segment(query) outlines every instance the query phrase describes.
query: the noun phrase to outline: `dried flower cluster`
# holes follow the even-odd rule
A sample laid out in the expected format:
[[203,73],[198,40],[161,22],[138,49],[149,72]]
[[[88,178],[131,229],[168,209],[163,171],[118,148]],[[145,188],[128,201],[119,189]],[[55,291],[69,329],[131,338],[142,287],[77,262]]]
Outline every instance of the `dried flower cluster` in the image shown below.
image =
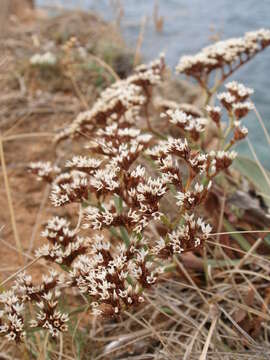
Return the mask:
[[203,49],[198,54],[191,56],[185,56],[181,57],[179,63],[176,68],[177,72],[185,74],[192,77],[198,81],[204,88],[207,87],[209,75],[212,71],[220,69],[221,71],[221,83],[237,69],[252,58],[258,53],[270,45],[270,30],[264,29],[259,29],[261,30],[246,33],[244,37],[240,38],[235,38],[223,41],[220,41]]
[[125,128],[127,124],[136,123],[140,111],[143,106],[146,108],[151,96],[151,88],[161,81],[163,72],[165,68],[164,58],[162,54],[159,59],[147,65],[141,65],[136,68],[134,74],[122,81],[118,81],[101,93],[100,97],[91,110],[80,113],[71,126],[56,136],[55,142],[58,142],[71,136],[79,135],[88,136],[92,135],[95,128],[101,128],[116,123],[121,127]]
[[170,122],[175,125],[183,131],[186,135],[187,136],[189,135],[193,141],[197,141],[200,137],[200,133],[204,131],[208,121],[206,118],[193,116],[186,111],[178,109],[170,109],[165,112],[167,113],[162,113],[161,116],[165,118],[168,117]]
[[48,330],[50,334],[54,337],[58,336],[59,332],[66,331],[67,329],[68,314],[60,312],[57,308],[59,298],[61,294],[60,290],[64,284],[62,275],[58,275],[55,271],[51,271],[49,275],[43,275],[41,285],[34,286],[31,276],[24,273],[21,273],[12,289],[1,294],[0,298],[0,302],[4,304],[4,309],[0,314],[0,333],[4,334],[8,340],[14,340],[18,342],[22,341],[25,336],[27,327],[26,326],[23,315],[26,305],[31,302],[35,304],[36,311],[35,318],[30,321],[27,325],[28,327],[37,328],[43,328]]
[[41,235],[47,239],[49,243],[44,245],[36,251],[36,257],[42,257],[49,261],[54,262],[61,265],[70,266],[73,261],[77,256],[85,254],[87,251],[89,243],[89,239],[87,238],[77,236],[76,229],[70,229],[70,223],[63,218],[55,217],[49,220],[45,229]]
[[[246,117],[249,112],[254,109],[254,104],[249,100],[249,96],[253,94],[253,89],[245,87],[244,85],[235,81],[230,82],[225,85],[227,91],[221,93],[217,96],[222,106],[225,110],[229,119],[229,124],[226,131],[225,135],[228,135],[233,130],[233,136],[229,143],[227,147],[230,147],[236,143],[246,138],[248,134],[248,129],[244,126],[241,125],[241,122],[244,117]],[[217,126],[220,129],[221,126],[222,114],[221,108],[217,106],[212,106],[206,105],[206,111],[209,117]]]
[[[81,223],[77,232],[81,229],[88,232],[90,239],[79,238],[64,219],[55,218],[49,222],[43,235],[47,237],[51,245],[45,245],[36,253],[48,260],[63,264],[69,268],[68,286],[72,286],[90,297],[92,312],[108,316],[117,315],[128,306],[137,305],[144,301],[144,289],[154,284],[162,273],[169,258],[174,255],[200,247],[211,231],[211,226],[197,216],[197,210],[206,197],[211,185],[213,177],[230,166],[237,153],[220,151],[208,153],[193,150],[186,137],[194,141],[198,140],[208,120],[178,109],[168,107],[166,112],[161,114],[162,118],[180,128],[186,138],[176,138],[170,137],[166,140],[157,140],[151,133],[143,133],[135,124],[134,118],[130,117],[136,106],[136,116],[143,116],[150,88],[161,80],[161,72],[164,68],[163,59],[148,66],[142,66],[126,80],[120,81],[104,92],[87,116],[79,116],[65,133],[60,134],[58,140],[62,137],[73,136],[76,131],[86,135],[92,139],[86,146],[92,156],[75,156],[66,163],[66,169],[53,179],[51,197],[54,207],[76,202],[83,204]],[[170,216],[162,211],[162,204],[173,191],[176,213]],[[152,224],[163,227],[162,236],[157,240],[148,232]],[[156,170],[151,170],[149,175],[149,166],[143,166],[141,162],[145,156],[154,162]],[[92,231],[97,232],[93,237]],[[206,185],[201,184],[203,179]]]
[[[73,288],[75,292],[82,294],[89,304],[92,314],[110,317],[118,316],[127,308],[145,303],[145,291],[160,280],[165,268],[175,256],[188,251],[199,250],[211,233],[211,226],[201,218],[201,206],[208,194],[216,176],[229,168],[236,156],[236,151],[227,151],[231,145],[248,135],[246,128],[240,126],[240,121],[253,107],[249,100],[252,90],[239,83],[231,82],[226,85],[227,92],[221,93],[218,97],[230,120],[229,130],[234,129],[234,136],[229,145],[209,152],[202,147],[201,135],[205,130],[209,121],[213,121],[222,132],[220,106],[207,106],[204,113],[190,106],[182,106],[170,101],[163,101],[161,119],[181,131],[179,136],[157,136],[150,126],[149,104],[152,100],[152,89],[162,81],[165,65],[163,55],[157,61],[136,68],[134,73],[125,80],[118,81],[103,92],[90,110],[79,114],[70,126],[55,137],[56,143],[68,138],[83,137],[88,155],[75,155],[68,160],[62,169],[49,162],[31,163],[28,168],[37,178],[51,184],[50,198],[53,206],[60,207],[73,203],[78,204],[78,219],[76,227],[71,225],[74,221],[59,217],[50,219],[41,235],[47,239],[47,243],[36,251],[36,256],[61,267],[65,272],[60,275],[53,271],[48,276],[44,276],[40,285],[34,285],[30,276],[24,273],[20,275],[12,289],[1,294],[0,331],[9,340],[21,341],[29,327],[37,327],[47,329],[53,337],[67,330],[68,314],[58,311],[58,301],[67,288]],[[198,56],[182,58],[177,70],[204,81],[213,69],[229,67],[231,72],[237,60],[242,63],[270,44],[270,32],[263,30],[245,35],[244,39],[234,39],[206,48]],[[32,303],[36,314],[30,322],[25,320],[25,310],[28,303]],[[138,125],[140,118],[147,122],[149,131],[145,132]],[[170,204],[171,211],[166,210]]]
[[56,175],[60,173],[60,168],[56,166],[51,164],[51,162],[43,162],[39,161],[41,162],[33,162],[29,164],[29,171],[30,169],[32,173],[36,175],[38,180],[47,180],[45,181],[50,182],[53,180]]

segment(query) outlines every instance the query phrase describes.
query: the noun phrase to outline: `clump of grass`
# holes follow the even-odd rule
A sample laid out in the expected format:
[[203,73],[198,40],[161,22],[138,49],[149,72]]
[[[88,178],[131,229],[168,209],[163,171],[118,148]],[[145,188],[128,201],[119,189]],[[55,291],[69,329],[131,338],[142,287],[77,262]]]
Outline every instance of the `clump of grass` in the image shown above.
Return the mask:
[[[270,317],[268,309],[269,298],[264,280],[269,280],[268,269],[269,259],[258,254],[257,250],[263,241],[264,231],[254,229],[261,236],[257,239],[245,238],[226,219],[230,213],[224,203],[217,213],[209,211],[209,199],[231,188],[230,168],[237,154],[232,148],[248,136],[248,129],[242,125],[243,118],[255,107],[250,100],[253,90],[235,81],[226,84],[226,92],[217,95],[221,106],[210,106],[209,101],[230,74],[270,44],[270,33],[267,29],[247,34],[244,38],[216,44],[198,55],[180,60],[179,71],[194,77],[200,84],[207,95],[205,107],[199,110],[163,99],[163,109],[159,114],[153,99],[155,87],[163,81],[166,66],[163,56],[148,65],[140,65],[125,80],[118,80],[103,92],[90,110],[80,113],[70,126],[59,132],[54,139],[56,146],[67,139],[83,143],[84,150],[68,159],[63,167],[52,162],[30,163],[28,170],[51,186],[51,203],[57,208],[71,205],[74,212],[70,222],[65,217],[56,216],[49,220],[42,234],[48,242],[36,251],[36,261],[46,261],[50,269],[49,275],[43,275],[41,282],[35,285],[29,273],[21,272],[12,287],[1,294],[0,332],[9,340],[25,344],[27,349],[36,357],[39,339],[32,334],[39,333],[48,354],[63,354],[63,340],[70,344],[74,357],[85,358],[87,340],[94,358],[127,358],[127,349],[146,358],[191,359],[231,358],[240,357],[248,349],[249,358],[264,357],[269,335],[268,321]],[[218,135],[215,150],[207,148],[206,130],[210,123],[216,127]],[[73,78],[68,55],[76,40],[72,40],[65,48],[67,59],[66,66],[67,76]],[[212,71],[219,71],[222,77],[210,90],[208,80]],[[164,131],[156,130],[153,118],[158,115],[164,123]],[[90,323],[80,327],[80,314],[87,315]],[[225,117],[230,120],[226,129],[223,124]],[[77,321],[73,335],[70,324]],[[53,339],[58,339],[60,348],[59,352]],[[92,345],[97,341],[103,344],[102,348]],[[75,81],[74,90],[82,97]],[[72,305],[67,301],[68,295],[72,297]],[[222,233],[222,225],[230,231]],[[123,335],[128,328],[130,335]],[[156,340],[149,342],[149,336]]]

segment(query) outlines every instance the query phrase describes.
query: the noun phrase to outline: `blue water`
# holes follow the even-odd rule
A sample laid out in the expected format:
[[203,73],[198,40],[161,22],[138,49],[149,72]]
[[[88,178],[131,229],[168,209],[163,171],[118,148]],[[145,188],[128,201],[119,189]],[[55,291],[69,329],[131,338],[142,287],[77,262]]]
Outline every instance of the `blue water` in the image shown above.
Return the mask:
[[[255,30],[262,27],[270,28],[270,0],[159,0],[159,14],[164,17],[164,27],[161,33],[156,33],[153,18],[154,0],[121,0],[124,11],[124,15],[121,21],[121,29],[126,42],[130,48],[134,48],[139,34],[141,21],[144,16],[148,16],[142,47],[142,53],[146,61],[154,58],[163,50],[166,54],[166,61],[172,68],[177,64],[179,57],[185,54],[194,54],[203,47],[211,43],[210,37],[218,33],[221,39],[242,36],[245,32]],[[268,48],[236,73],[231,79],[235,79],[254,89],[255,93],[252,98],[265,123],[266,127],[270,132],[270,48]],[[50,5],[61,4],[66,7],[74,7],[94,11],[101,15],[106,20],[115,20],[115,12],[111,0],[99,0],[71,1],[65,0],[59,1],[37,0],[38,5]],[[269,146],[257,120],[254,115],[250,115],[245,121],[245,125],[249,128],[249,136],[260,159],[266,167],[270,168]],[[243,143],[239,150],[245,154],[251,155],[247,146]]]

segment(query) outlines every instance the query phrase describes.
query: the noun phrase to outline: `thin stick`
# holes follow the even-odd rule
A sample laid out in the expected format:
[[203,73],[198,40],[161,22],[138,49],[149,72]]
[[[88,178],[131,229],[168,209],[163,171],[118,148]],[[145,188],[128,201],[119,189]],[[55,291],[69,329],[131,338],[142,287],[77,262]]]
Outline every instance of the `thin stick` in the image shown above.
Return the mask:
[[25,270],[31,266],[35,263],[41,258],[39,257],[38,257],[34,259],[29,263],[8,277],[7,279],[0,283],[0,287],[4,286],[7,283],[15,277],[21,272]]
[[88,305],[88,307],[87,305],[85,309],[80,315],[79,313],[78,319],[74,328],[74,330],[72,334],[72,346],[73,354],[75,355],[76,350],[75,349],[75,336],[78,329],[80,323],[83,318],[84,317],[85,317],[89,309],[90,305]]
[[88,105],[86,100],[79,87],[76,81],[73,76],[74,75],[70,75],[69,77],[71,81],[75,92],[77,96],[81,102],[81,103],[85,109],[86,110],[88,110],[89,109],[89,105]]
[[[230,299],[223,295],[218,293],[214,293],[210,291],[202,289],[199,290],[203,293],[207,294],[213,297],[215,297],[216,302],[223,301],[225,301],[232,305],[236,308],[239,308],[244,310],[250,313],[261,317],[265,320],[270,321],[270,316],[266,314],[261,311],[246,305]],[[190,285],[187,283],[182,282],[178,280],[177,282],[172,280],[169,281],[172,283],[177,283],[177,285],[181,285],[185,288],[189,288],[195,290],[194,286]],[[223,275],[227,275],[228,272],[224,272]],[[256,273],[252,273],[251,275],[256,275]],[[247,271],[244,273],[248,273],[250,274],[251,273]],[[266,280],[269,281],[268,277]]]
[[47,348],[49,337],[49,332],[46,333],[48,334],[46,334],[43,346],[43,353],[41,350],[38,360],[46,360],[47,356]]
[[9,134],[25,120],[29,114],[26,114],[26,115],[16,121],[8,130],[3,133],[3,138],[4,138]]
[[236,231],[228,232],[212,233],[209,235],[213,236],[234,234],[240,234],[257,233],[270,233],[270,230],[245,230],[241,231]]
[[[223,244],[214,242],[210,240],[206,240],[206,242],[212,245],[217,246],[231,250],[245,255],[246,253],[246,252],[240,249]],[[270,261],[264,256],[257,255],[250,253],[249,256],[251,256],[260,260],[264,260],[266,262],[270,263]]]
[[63,354],[63,335],[64,334],[60,333],[60,342],[59,347],[60,347],[59,351],[60,349],[59,353],[58,360],[62,360]]
[[1,68],[5,65],[6,65],[8,58],[7,56],[2,56],[0,59],[0,68]]
[[181,271],[182,271],[189,281],[193,286],[194,288],[198,293],[201,298],[208,307],[209,305],[209,304],[206,298],[202,293],[189,274],[183,265],[178,260],[176,256],[175,255],[174,259],[177,264],[179,267]]
[[11,194],[10,189],[7,172],[4,154],[3,144],[1,134],[0,137],[0,151],[1,165],[2,167],[5,186],[5,188],[7,196],[8,204],[13,232],[17,249],[19,254],[19,259],[21,263],[23,262],[22,253],[22,247],[17,229],[14,211],[13,207]]
[[152,336],[151,332],[150,334],[147,334],[140,337],[138,337],[124,344],[106,352],[101,354],[94,358],[94,360],[98,360],[104,358],[105,356],[107,360],[109,357],[107,356],[117,351],[119,351],[124,348],[125,349],[126,349],[131,345],[141,341],[146,338],[148,337],[152,337]]
[[207,355],[208,349],[210,345],[211,339],[213,335],[214,331],[215,330],[218,319],[218,314],[216,314],[213,319],[210,327],[206,341],[204,345],[202,353],[199,359],[200,360],[205,360],[207,359]]
[[209,315],[210,314],[206,315],[199,327],[196,331],[194,335],[191,340],[191,341],[187,347],[186,352],[185,352],[183,360],[187,360],[190,359],[190,355],[194,344],[196,339],[197,339],[199,334],[207,321],[209,316]]
[[[262,238],[258,238],[258,239],[251,247],[248,251],[242,258],[239,263],[235,266],[234,270],[239,270],[243,265],[247,259],[247,258],[251,256],[252,254],[258,247],[261,243],[263,239]],[[231,275],[230,276],[231,278]]]
[[257,164],[264,176],[267,183],[268,183],[268,184],[270,188],[270,181],[268,176],[265,170],[257,156],[253,146],[247,136],[246,140],[251,151],[254,158],[255,159]]
[[[76,359],[73,357],[71,357],[67,355],[62,353],[61,355],[63,359],[72,360]],[[47,349],[48,352],[56,355],[60,355],[61,354],[57,351],[52,349]]]
[[49,195],[50,189],[50,185],[47,185],[44,192],[40,206],[38,212],[36,216],[36,219],[32,232],[28,247],[28,249],[27,253],[30,254],[33,248],[37,232],[39,228],[40,222],[40,220],[42,216],[43,210],[44,208]]
[[146,329],[150,329],[150,332],[153,337],[155,335],[162,344],[165,349],[166,347],[166,349],[170,354],[171,357],[174,354],[171,354],[168,349],[168,345],[166,344],[165,343],[162,338],[159,334],[158,331],[156,331],[152,325],[144,319],[143,318],[144,322],[143,321],[138,319],[137,317],[130,313],[126,311],[125,310],[125,314],[133,320],[139,324]]
[[115,80],[120,80],[120,78],[116,72],[115,72],[111,66],[98,57],[92,54],[88,54],[88,56],[96,62],[98,63],[110,73]]
[[76,232],[74,233],[78,233],[79,231],[82,219],[83,211],[82,205],[80,203],[79,210],[79,214],[78,221],[76,227],[74,231]]
[[7,137],[2,137],[2,142],[10,141],[13,140],[29,138],[34,137],[52,137],[56,134],[52,133],[46,132],[38,132],[36,133],[24,133],[15,135],[5,136]]
[[221,241],[220,240],[220,232],[222,228],[224,216],[225,207],[226,199],[226,193],[225,190],[221,199],[221,206],[219,219],[218,224],[218,233],[219,235],[217,237],[217,242]]
[[257,117],[264,132],[264,133],[269,145],[270,145],[270,137],[268,131],[265,126],[263,120],[254,103],[253,102],[254,110],[254,111]]
[[136,67],[134,66],[138,65],[140,58],[141,47],[143,42],[144,34],[145,27],[147,18],[148,17],[144,16],[141,21],[141,23],[139,35],[137,41],[134,58],[133,66]]
[[[8,248],[18,253],[18,249],[7,241],[3,240],[5,239],[0,238],[0,242],[1,242]],[[22,252],[22,254],[24,257],[28,257],[27,258],[32,260],[33,258],[34,257],[24,252]]]
[[219,308],[231,322],[236,328],[250,343],[254,345],[257,345],[255,341],[249,336],[250,335],[246,333],[233,319],[223,308],[219,306]]

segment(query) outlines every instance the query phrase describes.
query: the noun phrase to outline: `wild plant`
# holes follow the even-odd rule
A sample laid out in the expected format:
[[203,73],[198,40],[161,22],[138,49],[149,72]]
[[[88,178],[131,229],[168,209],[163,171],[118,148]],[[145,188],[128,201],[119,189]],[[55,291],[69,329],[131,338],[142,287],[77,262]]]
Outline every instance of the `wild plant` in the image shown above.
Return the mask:
[[[69,313],[59,310],[59,302],[70,289],[84,297],[92,315],[119,319],[124,311],[144,305],[148,289],[156,285],[179,256],[186,252],[202,253],[205,241],[211,237],[211,219],[204,220],[205,211],[203,204],[213,186],[221,186],[215,179],[223,172],[227,173],[237,154],[232,148],[249,134],[242,121],[253,107],[249,99],[254,91],[235,81],[226,84],[226,91],[217,95],[220,106],[209,105],[210,98],[231,74],[270,44],[270,30],[260,30],[247,34],[242,38],[223,41],[202,50],[198,55],[181,58],[176,70],[196,79],[208,96],[203,109],[196,111],[191,107],[164,101],[163,111],[159,114],[168,131],[161,134],[155,128],[152,120],[156,111],[153,100],[154,88],[163,80],[166,69],[165,61],[163,56],[147,65],[139,65],[127,79],[117,81],[103,92],[90,110],[80,113],[68,127],[57,134],[54,140],[57,145],[63,141],[76,141],[83,145],[82,153],[70,157],[62,167],[51,162],[30,163],[29,171],[39,179],[52,185],[50,199],[55,208],[77,204],[77,211],[71,219],[57,216],[50,219],[41,235],[48,241],[36,251],[36,258],[45,260],[51,268],[50,274],[43,276],[40,285],[35,285],[30,275],[22,272],[11,288],[0,295],[0,301],[3,309],[0,313],[0,333],[9,340],[22,341],[30,328],[48,330],[51,336],[55,337],[68,329]],[[204,134],[210,123],[217,127],[220,139],[215,150],[207,150]],[[218,82],[210,89],[209,82],[211,73],[221,74]],[[225,115],[230,120],[224,128]],[[30,319],[28,308],[30,303],[32,309]]]

